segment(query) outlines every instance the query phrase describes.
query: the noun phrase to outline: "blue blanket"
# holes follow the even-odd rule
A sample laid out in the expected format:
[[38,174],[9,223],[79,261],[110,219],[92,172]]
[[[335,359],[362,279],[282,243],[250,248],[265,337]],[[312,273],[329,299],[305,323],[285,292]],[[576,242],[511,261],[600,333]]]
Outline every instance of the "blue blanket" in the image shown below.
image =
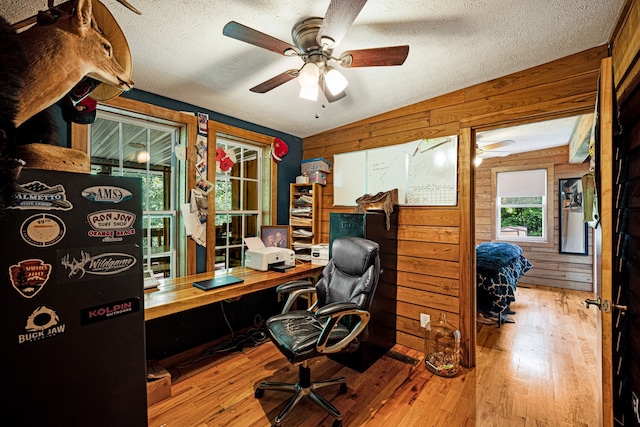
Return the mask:
[[476,247],[477,296],[478,308],[486,312],[500,313],[506,310],[515,299],[515,291],[520,278],[534,266],[522,254],[522,249],[515,244],[498,242],[486,242]]

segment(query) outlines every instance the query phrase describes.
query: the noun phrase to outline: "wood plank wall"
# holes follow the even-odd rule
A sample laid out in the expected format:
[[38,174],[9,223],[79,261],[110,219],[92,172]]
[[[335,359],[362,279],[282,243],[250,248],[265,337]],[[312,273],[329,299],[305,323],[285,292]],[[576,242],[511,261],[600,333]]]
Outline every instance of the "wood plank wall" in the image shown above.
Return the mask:
[[575,164],[568,164],[568,146],[556,148],[512,155],[507,157],[485,159],[476,170],[476,190],[475,194],[476,206],[475,216],[476,232],[476,244],[492,240],[494,235],[495,191],[492,187],[491,178],[493,168],[500,168],[540,164],[553,164],[553,194],[549,199],[553,206],[553,244],[513,242],[517,244],[523,249],[523,253],[535,267],[523,276],[520,283],[555,287],[578,290],[591,291],[593,283],[593,250],[590,239],[589,256],[559,254],[558,223],[559,214],[558,201],[558,179],[581,177],[588,171],[589,163]]
[[[601,60],[607,56],[606,46],[600,46],[539,66],[408,106],[303,139],[303,159],[323,157],[332,162],[335,154],[386,146],[425,138],[458,134],[464,137],[471,130],[481,130],[592,112],[595,104],[598,74]],[[443,310],[450,321],[461,330],[463,365],[472,366],[475,362],[475,282],[471,285],[474,255],[467,248],[473,247],[475,227],[465,225],[474,214],[474,179],[470,164],[471,150],[463,151],[465,144],[460,144],[460,152],[469,158],[459,159],[458,207],[401,207],[399,211],[397,333],[397,343],[419,350],[423,348],[423,331],[419,324],[419,313],[429,313],[433,319]],[[328,241],[330,211],[350,212],[353,208],[333,207],[333,177],[329,173],[322,201],[322,241]],[[472,192],[460,191],[470,187]]]

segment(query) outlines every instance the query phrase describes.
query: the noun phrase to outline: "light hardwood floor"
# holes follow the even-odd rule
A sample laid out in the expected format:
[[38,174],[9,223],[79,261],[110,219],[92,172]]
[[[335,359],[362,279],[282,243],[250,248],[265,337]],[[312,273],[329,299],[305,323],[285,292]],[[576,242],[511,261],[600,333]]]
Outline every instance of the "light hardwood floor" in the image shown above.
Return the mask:
[[[394,352],[421,360],[415,365],[385,355],[364,373],[358,373],[324,357],[311,361],[312,379],[347,376],[348,392],[340,395],[337,387],[324,389],[320,392],[342,412],[344,426],[582,426],[597,426],[599,409],[599,374],[597,355],[596,309],[585,309],[583,302],[589,293],[551,288],[519,288],[511,308],[517,312],[512,318],[517,322],[500,327],[478,325],[477,367],[452,378],[435,377],[422,365],[422,352],[396,346]],[[208,359],[184,370],[169,369],[173,376],[172,397],[149,407],[149,427],[226,426],[231,427],[268,426],[290,394],[266,391],[261,399],[254,398],[254,388],[261,381],[295,381],[297,372],[269,341],[255,347],[247,347],[243,351]],[[331,426],[333,419],[305,397],[285,420],[282,427],[308,427]]]

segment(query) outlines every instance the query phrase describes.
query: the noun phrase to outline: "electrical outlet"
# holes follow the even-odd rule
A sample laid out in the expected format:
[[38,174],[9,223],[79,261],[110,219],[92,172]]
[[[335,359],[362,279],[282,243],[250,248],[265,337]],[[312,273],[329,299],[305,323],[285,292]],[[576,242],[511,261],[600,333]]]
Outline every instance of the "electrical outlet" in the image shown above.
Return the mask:
[[420,324],[422,328],[426,327],[427,323],[431,322],[430,321],[430,316],[429,314],[421,313],[420,316]]

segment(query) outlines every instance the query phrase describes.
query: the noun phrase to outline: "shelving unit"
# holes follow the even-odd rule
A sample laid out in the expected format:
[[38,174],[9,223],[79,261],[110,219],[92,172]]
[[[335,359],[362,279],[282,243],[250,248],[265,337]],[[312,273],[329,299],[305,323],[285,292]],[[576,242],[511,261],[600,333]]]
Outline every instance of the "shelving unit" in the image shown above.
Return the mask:
[[290,216],[289,214],[290,231],[289,240],[295,253],[296,260],[310,262],[311,260],[311,245],[319,243],[320,233],[320,207],[322,192],[322,185],[315,183],[309,183],[307,184],[290,184]]

